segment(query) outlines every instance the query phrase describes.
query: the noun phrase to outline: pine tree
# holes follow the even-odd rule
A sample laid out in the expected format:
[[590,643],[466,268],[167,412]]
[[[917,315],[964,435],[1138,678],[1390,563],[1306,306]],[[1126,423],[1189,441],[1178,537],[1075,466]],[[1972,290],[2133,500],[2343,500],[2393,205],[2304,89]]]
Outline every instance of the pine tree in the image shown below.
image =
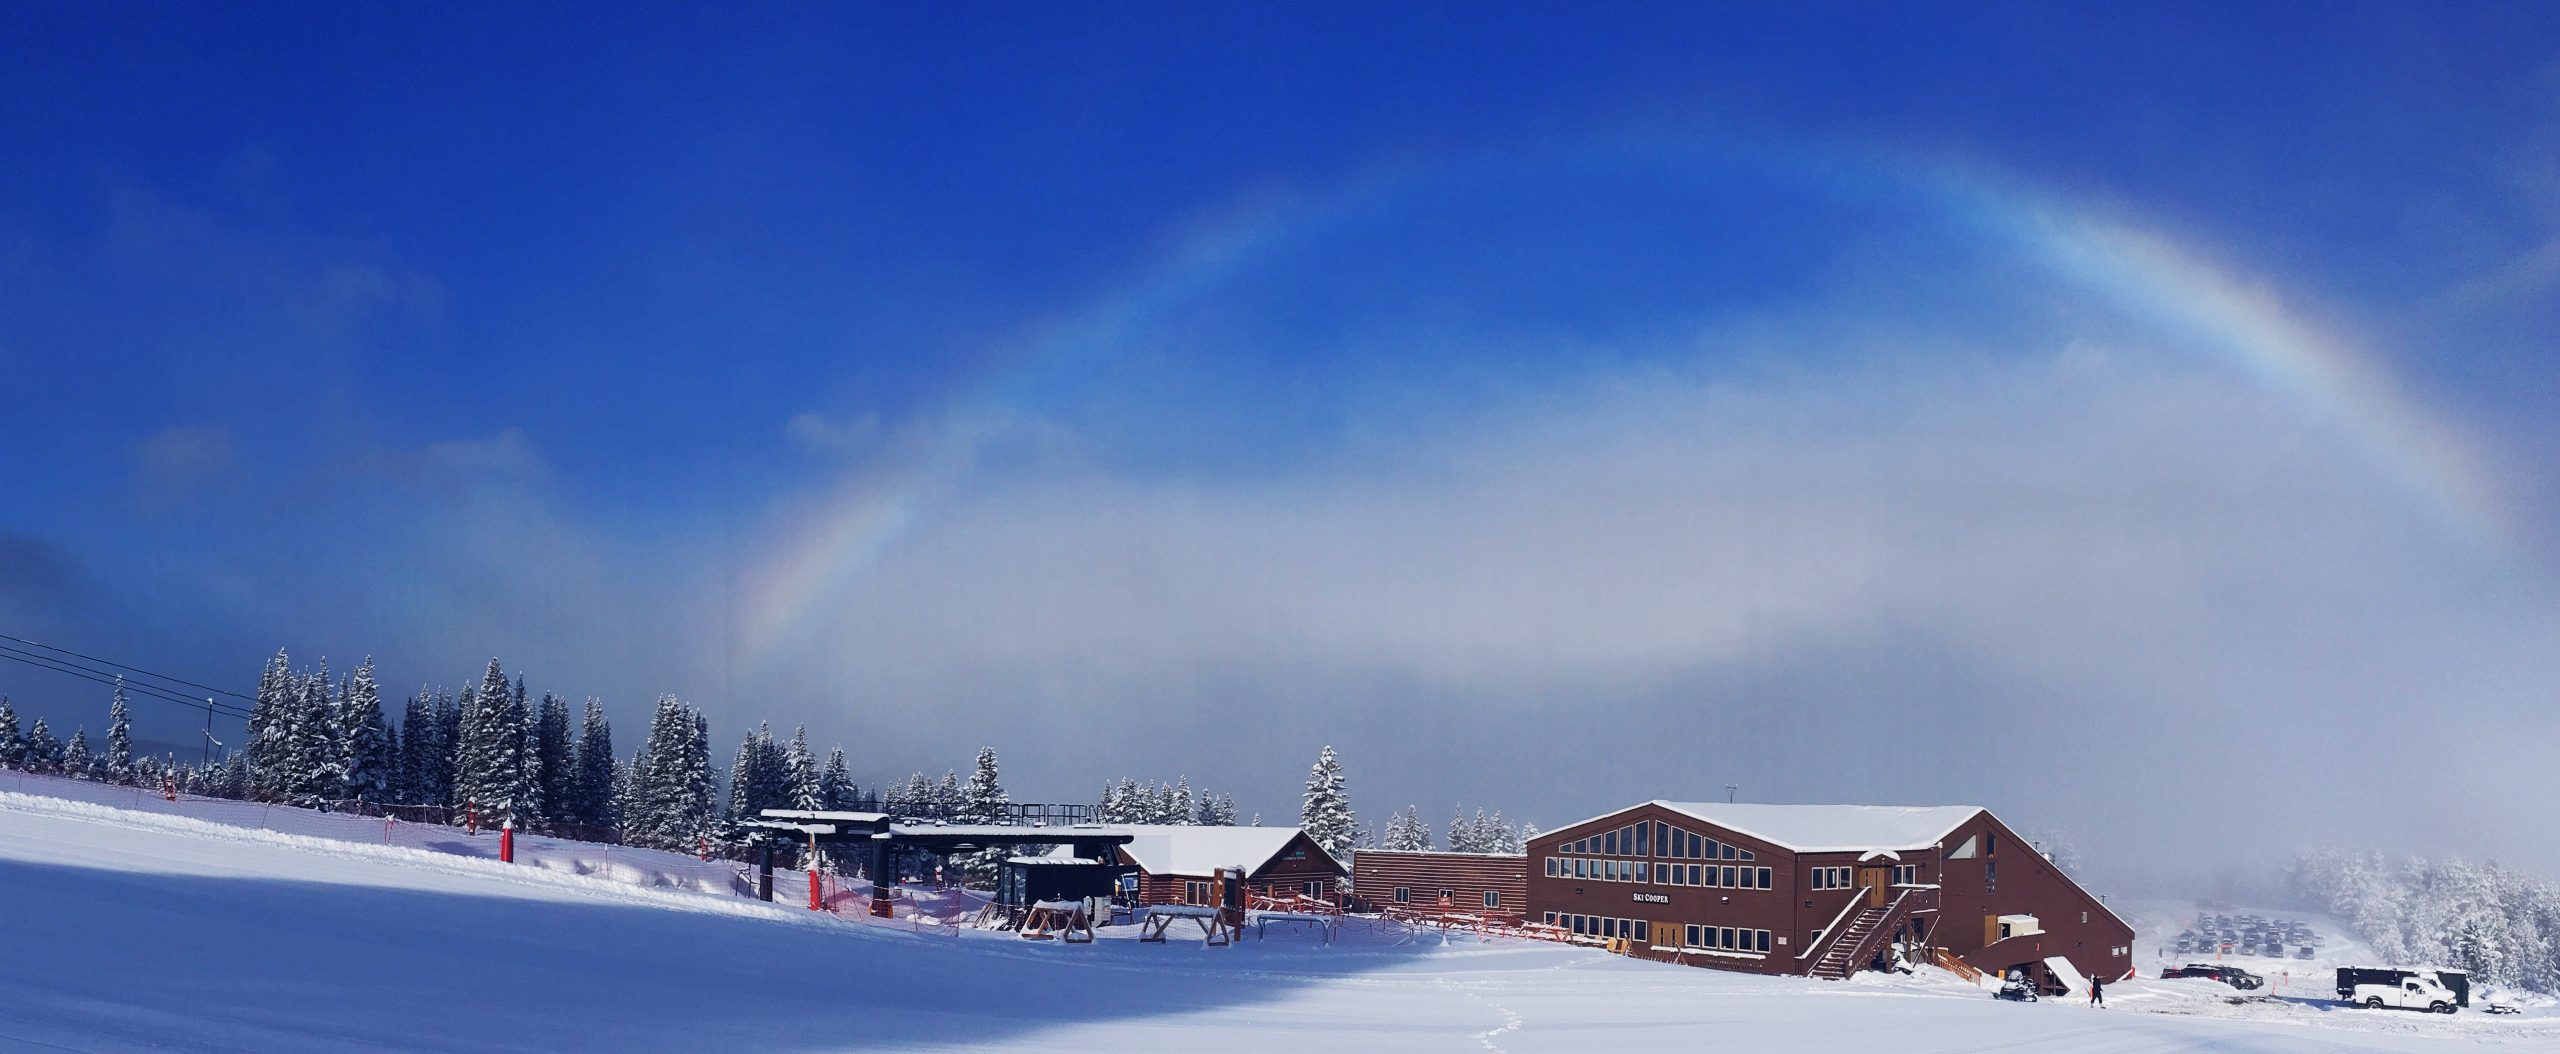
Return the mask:
[[743,820],[757,818],[765,808],[777,807],[767,796],[766,791],[769,781],[763,773],[765,754],[758,740],[770,738],[769,727],[760,724],[758,729],[745,734],[734,756],[729,771],[727,813],[733,819]]
[[0,694],[0,763],[12,769],[26,768],[28,748],[26,740],[20,733],[18,717],[7,696]]
[[83,726],[76,729],[66,748],[63,760],[62,771],[68,775],[84,778],[92,777],[94,761]]
[[1186,775],[1179,776],[1176,783],[1168,792],[1165,804],[1165,816],[1160,822],[1185,826],[1194,822],[1194,796]]
[[1326,745],[1312,768],[1302,809],[1301,827],[1308,837],[1338,861],[1348,861],[1360,837],[1360,829],[1346,791],[1342,767],[1332,747]]
[[434,712],[440,749],[436,757],[434,789],[441,804],[456,808],[463,804],[455,792],[460,763],[462,714],[475,697],[475,688],[466,685],[458,702],[454,697],[439,691]]
[[852,808],[859,792],[850,777],[845,754],[841,747],[831,750],[819,779],[819,792],[825,809],[839,810]]
[[[1008,821],[1010,800],[1000,781],[997,756],[992,747],[985,747],[978,753],[972,775],[960,792],[955,822],[965,824],[1002,824]],[[1008,848],[990,848],[969,855],[965,863],[970,878],[982,884],[993,883],[1003,860],[1013,851]]]
[[527,721],[513,689],[504,676],[497,659],[491,659],[476,697],[465,700],[454,792],[463,803],[476,810],[481,824],[493,826],[511,819],[521,828],[535,818],[525,811],[535,796],[525,755]]
[[610,727],[599,698],[589,697],[586,702],[576,753],[577,769],[574,822],[596,826],[612,826],[615,800],[616,761]]
[[338,748],[339,765],[343,773],[343,794],[377,803],[386,799],[395,762],[392,741],[381,706],[379,686],[375,678],[372,658],[368,655],[354,672],[337,706]]
[[277,795],[284,782],[280,762],[286,734],[279,727],[288,717],[296,690],[286,651],[280,648],[263,670],[247,725],[247,736],[243,748],[251,783],[241,793],[269,797]]
[[107,753],[104,762],[104,775],[109,781],[120,784],[134,783],[135,770],[132,752],[130,719],[123,679],[120,675],[116,681],[111,703]]
[[947,821],[956,815],[961,805],[962,795],[961,783],[954,770],[946,770],[945,776],[932,788],[931,799],[935,815]]
[[433,788],[434,759],[438,737],[432,714],[432,704],[422,686],[421,692],[408,698],[404,707],[400,729],[398,779],[392,795],[399,802],[411,804],[439,805],[439,796]]
[[1209,826],[1232,826],[1236,823],[1232,797],[1223,794],[1211,795],[1200,794],[1193,822],[1198,825]]
[[302,805],[341,796],[344,775],[332,689],[325,659],[317,671],[291,677],[291,689],[264,737],[270,746],[271,781],[264,790],[273,798]]
[[58,771],[62,756],[62,746],[50,731],[46,719],[40,716],[35,719],[27,735],[27,771],[49,773]]
[[1433,848],[1432,833],[1428,825],[1420,818],[1417,807],[1409,807],[1392,815],[1385,830],[1382,849],[1399,851],[1427,851]]
[[827,808],[816,760],[808,749],[804,726],[797,726],[785,753],[784,762],[784,801],[791,809],[816,810]]
[[539,774],[540,796],[545,817],[552,822],[586,822],[578,818],[581,812],[580,773],[576,767],[575,746],[571,736],[567,702],[548,692],[542,698],[536,722],[535,763]]

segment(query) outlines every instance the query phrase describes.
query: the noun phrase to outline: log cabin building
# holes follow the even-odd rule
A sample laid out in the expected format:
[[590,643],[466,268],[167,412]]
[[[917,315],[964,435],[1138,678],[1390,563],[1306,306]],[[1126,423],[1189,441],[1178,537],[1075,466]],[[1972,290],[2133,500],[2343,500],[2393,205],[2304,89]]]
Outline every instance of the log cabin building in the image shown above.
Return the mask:
[[[1208,905],[1216,903],[1213,881],[1219,868],[1241,868],[1245,894],[1264,896],[1296,894],[1334,902],[1346,869],[1296,827],[1248,827],[1173,825],[1099,825],[1091,828],[1105,833],[1129,835],[1131,840],[1115,849],[1120,864],[1135,866],[1135,905],[1176,904]],[[1064,846],[1051,855],[1073,855]]]
[[1522,916],[1527,909],[1526,856],[1515,854],[1360,849],[1353,853],[1352,884],[1354,907],[1359,910],[1400,914],[1461,914]]
[[1692,803],[1655,800],[1533,837],[1525,856],[1527,916],[1591,939],[1623,939],[1633,955],[1751,972],[1841,978],[1867,967],[1895,947],[1949,953],[1986,972],[2020,972],[2053,988],[2083,989],[2087,976],[2122,977],[2131,971],[2132,928],[1987,811],[1971,806],[1914,807]]

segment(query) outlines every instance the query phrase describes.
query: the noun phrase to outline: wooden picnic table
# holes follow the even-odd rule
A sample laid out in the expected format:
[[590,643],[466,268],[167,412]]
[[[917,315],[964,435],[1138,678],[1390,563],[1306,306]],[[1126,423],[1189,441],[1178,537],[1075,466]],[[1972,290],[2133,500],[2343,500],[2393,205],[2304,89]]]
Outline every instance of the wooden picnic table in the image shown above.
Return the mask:
[[1141,925],[1140,943],[1163,943],[1167,942],[1167,928],[1177,919],[1190,919],[1200,930],[1206,947],[1226,946],[1239,935],[1229,921],[1223,909],[1208,906],[1186,905],[1156,905],[1147,909],[1148,913]]

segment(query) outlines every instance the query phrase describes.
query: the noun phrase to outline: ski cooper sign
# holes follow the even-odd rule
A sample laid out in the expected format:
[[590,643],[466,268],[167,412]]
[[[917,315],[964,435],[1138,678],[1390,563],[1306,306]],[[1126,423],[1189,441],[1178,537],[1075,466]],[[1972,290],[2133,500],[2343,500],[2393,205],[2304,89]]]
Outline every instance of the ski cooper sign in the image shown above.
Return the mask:
[[1633,902],[1637,903],[1658,904],[1666,904],[1670,902],[1667,895],[1655,893],[1638,891],[1631,894]]

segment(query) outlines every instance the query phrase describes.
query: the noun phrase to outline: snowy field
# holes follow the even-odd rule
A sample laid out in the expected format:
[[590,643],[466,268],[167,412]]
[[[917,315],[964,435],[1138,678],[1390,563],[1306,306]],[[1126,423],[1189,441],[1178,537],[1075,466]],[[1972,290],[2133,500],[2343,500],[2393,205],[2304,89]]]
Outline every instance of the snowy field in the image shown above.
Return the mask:
[[1237,1051],[1305,1049],[1426,1051],[1763,1050],[1868,1046],[1899,1051],[2433,1051],[2483,1046],[2560,1050],[2560,1019],[2544,1007],[2520,1018],[2375,1014],[2274,999],[2231,1004],[2211,982],[2134,981],[2110,990],[2111,1011],[2060,1001],[2009,1005],[1942,974],[1836,983],[1767,979],[1620,960],[1592,951],[1513,942],[1440,944],[1370,928],[1328,948],[1295,936],[1224,949],[1136,944],[1121,930],[1082,948],[981,932],[916,933],[569,866],[538,868],[425,849],[263,830],[82,801],[0,792],[0,895],[11,954],[0,968],[0,1048],[39,1050],[876,1050]]

